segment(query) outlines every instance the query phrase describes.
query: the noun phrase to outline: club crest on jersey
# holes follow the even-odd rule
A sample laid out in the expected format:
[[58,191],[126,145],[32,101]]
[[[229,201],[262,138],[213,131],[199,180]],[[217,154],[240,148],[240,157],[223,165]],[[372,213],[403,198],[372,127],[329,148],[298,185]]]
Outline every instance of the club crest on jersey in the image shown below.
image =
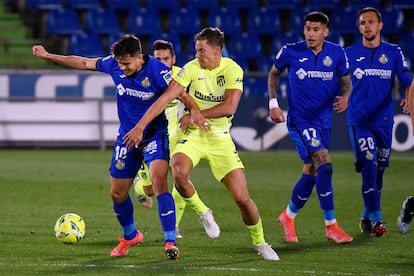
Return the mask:
[[223,75],[221,75],[217,77],[216,81],[218,86],[223,87],[225,83],[225,79]]
[[320,145],[320,141],[318,139],[314,138],[313,139],[312,137],[311,142],[312,147],[318,147]]
[[380,59],[378,59],[381,64],[385,64],[388,63],[389,59],[388,58],[385,54],[383,54],[378,58]]
[[329,56],[325,56],[323,60],[323,62],[324,66],[328,67],[332,65],[333,61],[332,60]]
[[151,83],[148,77],[144,77],[141,81],[141,84],[142,86],[147,88],[148,87],[152,84]]
[[120,159],[118,159],[117,161],[116,159],[116,163],[115,165],[116,169],[121,170],[125,168],[125,161]]
[[373,160],[373,156],[374,157],[372,153],[368,151],[367,150],[365,157],[367,160]]

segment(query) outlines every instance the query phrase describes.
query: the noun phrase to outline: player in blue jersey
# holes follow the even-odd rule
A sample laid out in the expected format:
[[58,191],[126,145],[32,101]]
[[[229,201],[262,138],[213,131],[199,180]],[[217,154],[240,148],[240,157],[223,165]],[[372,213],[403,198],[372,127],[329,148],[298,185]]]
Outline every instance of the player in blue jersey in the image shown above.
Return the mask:
[[[349,107],[347,116],[350,139],[356,160],[355,165],[356,171],[362,175],[362,194],[364,205],[360,222],[360,228],[363,233],[380,237],[386,235],[386,228],[381,213],[381,194],[383,186],[383,179],[385,168],[389,166],[389,161],[391,150],[393,121],[393,103],[392,92],[395,76],[399,79],[401,85],[407,92],[411,82],[411,77],[403,54],[399,46],[382,41],[380,34],[383,24],[380,13],[374,7],[365,7],[358,12],[358,27],[363,40],[347,48],[346,52],[349,58],[353,92],[349,101]],[[408,106],[404,94],[401,104],[407,112]]]
[[166,90],[171,80],[171,72],[170,68],[158,60],[150,56],[142,54],[141,41],[133,35],[126,35],[112,45],[112,55],[102,58],[89,58],[78,56],[67,56],[48,53],[41,44],[33,46],[33,55],[75,69],[100,71],[111,75],[116,88],[118,115],[120,123],[117,140],[114,149],[110,169],[110,182],[111,186],[110,193],[113,203],[113,209],[123,231],[123,237],[119,239],[119,243],[112,251],[110,256],[123,256],[127,254],[130,247],[142,243],[144,236],[135,226],[133,204],[129,196],[129,190],[141,164],[144,160],[148,166],[150,176],[158,202],[159,216],[164,233],[164,251],[169,259],[178,259],[179,250],[176,245],[175,224],[175,211],[174,202],[168,188],[167,175],[169,167],[169,149],[167,127],[167,121],[163,112],[155,118],[144,131],[142,144],[129,150],[121,138],[133,128],[147,110]]
[[[166,117],[168,121],[168,127],[170,151],[172,153],[182,133],[179,127],[179,119],[182,118],[184,106],[178,99],[174,99],[165,110]],[[195,197],[191,206],[200,218],[200,222],[203,226],[207,234],[211,238],[217,238],[220,234],[220,229],[214,219],[212,212],[199,197]],[[134,186],[138,201],[145,207],[148,208],[152,206],[152,199],[151,197],[154,193],[150,179],[148,177],[148,171],[144,163],[142,170],[139,170],[138,175],[134,181]],[[174,65],[176,60],[173,45],[171,42],[163,40],[156,40],[153,44],[153,56],[161,61],[172,69],[173,76],[174,75],[179,72],[181,68]],[[176,238],[183,238],[179,230],[179,226],[186,207],[186,203],[173,184],[172,193],[176,208]]]
[[284,114],[278,103],[277,92],[280,74],[286,69],[288,70],[288,78],[290,89],[287,119],[287,125],[289,133],[296,146],[299,156],[303,161],[302,175],[294,187],[290,201],[287,207],[278,217],[279,223],[284,229],[286,242],[298,242],[294,224],[294,220],[300,209],[304,207],[315,185],[325,222],[325,232],[328,239],[340,243],[348,243],[353,240],[337,223],[334,213],[334,202],[332,184],[332,166],[330,157],[328,152],[332,119],[332,111],[341,112],[346,111],[348,99],[352,89],[349,73],[348,62],[344,49],[338,45],[324,40],[329,34],[329,18],[322,12],[317,11],[309,13],[305,16],[304,34],[305,40],[283,46],[276,55],[275,61],[268,75],[268,88],[270,117],[275,123],[285,122]]

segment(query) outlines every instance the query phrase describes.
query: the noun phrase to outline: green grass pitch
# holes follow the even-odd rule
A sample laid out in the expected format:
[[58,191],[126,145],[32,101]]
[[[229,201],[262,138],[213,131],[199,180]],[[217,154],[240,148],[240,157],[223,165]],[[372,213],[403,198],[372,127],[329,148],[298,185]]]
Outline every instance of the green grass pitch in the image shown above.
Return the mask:
[[[383,239],[364,236],[359,233],[358,225],[362,204],[360,177],[353,169],[353,156],[351,152],[332,152],[335,213],[339,223],[355,239],[351,244],[339,245],[326,241],[322,215],[315,192],[296,220],[299,244],[284,243],[282,228],[277,224],[277,216],[286,206],[290,198],[291,190],[300,174],[302,164],[298,159],[295,152],[286,151],[239,153],[245,164],[250,193],[259,208],[264,226],[266,239],[276,250],[281,258],[279,262],[265,261],[255,253],[246,228],[242,222],[239,211],[224,186],[214,180],[207,163],[203,162],[194,170],[191,177],[201,196],[214,213],[222,232],[220,237],[215,240],[208,238],[193,211],[187,207],[180,228],[185,238],[177,242],[181,252],[179,261],[170,261],[162,254],[163,238],[156,205],[151,209],[145,209],[135,203],[135,215],[137,226],[145,235],[144,244],[131,248],[127,256],[119,258],[109,257],[109,253],[116,245],[121,232],[113,213],[109,192],[108,168],[111,152],[94,150],[0,150],[0,275],[160,275],[402,275],[414,275],[414,225],[406,235],[399,234],[395,223],[404,197],[414,193],[414,153],[392,153],[391,166],[386,170],[382,204],[384,220],[387,224],[388,233]],[[78,245],[68,245],[59,243],[54,236],[53,227],[56,220],[62,213],[75,212],[82,216],[86,223],[86,236]]]

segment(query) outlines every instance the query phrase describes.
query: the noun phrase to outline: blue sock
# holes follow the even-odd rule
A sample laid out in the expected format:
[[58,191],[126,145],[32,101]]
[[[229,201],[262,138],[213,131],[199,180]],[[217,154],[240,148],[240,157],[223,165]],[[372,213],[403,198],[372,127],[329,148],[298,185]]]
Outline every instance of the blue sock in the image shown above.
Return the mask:
[[377,171],[377,175],[376,184],[378,192],[378,205],[381,206],[381,199],[383,184],[383,178],[385,170],[385,168],[382,169]]
[[361,215],[361,218],[366,219],[371,219],[370,214],[365,206],[364,205],[363,211]]
[[174,242],[175,245],[176,243],[175,230],[176,218],[174,201],[172,195],[169,193],[164,193],[157,196],[158,206],[158,210],[159,216],[164,233],[165,242]]
[[378,222],[382,222],[382,216],[380,211],[377,211],[370,213],[370,217],[371,215],[373,225],[374,225]]
[[376,184],[378,192],[381,193],[383,186],[383,178],[385,170],[386,169],[378,169],[377,171]]
[[379,196],[376,185],[377,174],[377,170],[376,166],[372,164],[373,165],[368,165],[363,168],[361,172],[362,176],[362,195],[364,200],[365,214],[367,213],[371,216],[372,213],[380,210],[379,205]]
[[320,203],[320,206],[322,210],[334,210],[333,194],[332,185],[332,165],[331,163],[327,163],[322,165],[317,169],[318,175],[316,178],[316,189]]
[[[297,213],[304,206],[311,195],[314,186],[316,181],[316,177],[312,175],[304,174],[303,173],[300,179],[299,179],[294,188],[292,194],[291,199],[292,207],[290,206],[291,204],[289,203],[289,207],[293,212]],[[294,204],[294,207],[296,211],[294,211],[293,206]]]
[[335,219],[334,210],[326,210],[322,209],[323,214],[324,218],[324,219],[329,221]]
[[133,213],[134,210],[132,202],[129,196],[128,197],[124,202],[119,204],[115,203],[113,204],[113,208],[117,218],[122,228],[123,232],[124,239],[129,240],[133,239],[136,235],[137,231],[134,220]]

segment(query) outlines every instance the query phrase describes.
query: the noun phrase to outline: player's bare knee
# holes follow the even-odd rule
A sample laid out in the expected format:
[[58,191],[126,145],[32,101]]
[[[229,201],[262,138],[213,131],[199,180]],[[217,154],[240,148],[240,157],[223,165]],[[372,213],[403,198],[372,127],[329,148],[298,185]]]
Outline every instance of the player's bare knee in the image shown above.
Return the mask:
[[320,166],[321,166],[328,163],[331,163],[330,157],[327,149],[323,148],[311,154],[312,162],[312,163],[317,170]]
[[237,205],[240,209],[240,210],[244,211],[248,210],[250,205],[253,203],[250,197],[244,197],[242,198],[235,198],[234,200]]
[[124,202],[127,198],[128,194],[126,194],[120,191],[116,190],[111,190],[110,193],[111,198],[114,203],[120,203]]

